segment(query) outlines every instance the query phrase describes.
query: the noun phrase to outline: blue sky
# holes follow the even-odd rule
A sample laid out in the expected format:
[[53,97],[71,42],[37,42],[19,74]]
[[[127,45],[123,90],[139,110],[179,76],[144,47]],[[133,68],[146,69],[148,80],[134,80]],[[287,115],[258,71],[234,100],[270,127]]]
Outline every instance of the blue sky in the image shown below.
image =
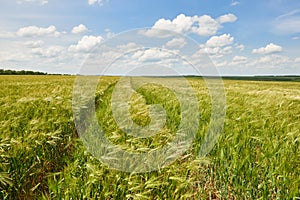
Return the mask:
[[[22,69],[42,71],[53,73],[77,73],[86,56],[92,48],[108,40],[115,35],[128,30],[147,27],[165,29],[178,32],[194,39],[199,43],[198,54],[206,52],[222,75],[300,74],[300,1],[292,0],[255,0],[251,1],[241,0],[237,1],[226,0],[144,0],[32,0],[2,0],[0,4],[0,68],[11,69]],[[196,29],[200,27],[204,29]]]

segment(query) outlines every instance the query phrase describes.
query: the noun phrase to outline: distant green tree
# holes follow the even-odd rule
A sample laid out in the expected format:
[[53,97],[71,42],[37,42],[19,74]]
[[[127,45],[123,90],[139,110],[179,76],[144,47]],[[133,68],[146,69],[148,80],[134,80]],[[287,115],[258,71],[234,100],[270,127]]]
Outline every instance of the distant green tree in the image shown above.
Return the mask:
[[41,72],[28,71],[24,70],[19,71],[13,70],[8,70],[0,69],[0,75],[47,75],[47,73]]

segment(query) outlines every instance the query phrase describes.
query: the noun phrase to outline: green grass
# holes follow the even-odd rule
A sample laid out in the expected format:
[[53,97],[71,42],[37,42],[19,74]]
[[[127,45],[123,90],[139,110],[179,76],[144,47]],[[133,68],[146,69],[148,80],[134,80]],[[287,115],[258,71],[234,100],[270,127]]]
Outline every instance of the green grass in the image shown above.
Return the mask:
[[[198,152],[209,125],[211,111],[209,94],[203,80],[195,78],[188,79],[195,90],[199,103],[200,116],[198,132],[192,146],[185,154],[170,165],[158,171],[143,173],[128,173],[110,169],[91,155],[83,145],[75,129],[72,110],[72,93],[75,77],[69,76],[0,76],[0,199],[7,199],[300,199],[300,193],[300,82],[263,82],[231,80],[225,80],[227,114],[223,131],[215,147],[205,159],[198,158]],[[130,100],[132,120],[143,127],[150,123],[148,104],[159,103],[166,111],[167,117],[166,124],[159,134],[145,139],[136,138],[126,135],[117,125],[112,116],[109,102],[114,83],[119,79],[115,77],[107,77],[97,89],[97,117],[108,138],[125,150],[136,152],[143,152],[164,146],[174,137],[180,121],[180,106],[171,92],[158,86],[148,85],[138,90]],[[169,79],[175,83],[178,83],[176,79]]]

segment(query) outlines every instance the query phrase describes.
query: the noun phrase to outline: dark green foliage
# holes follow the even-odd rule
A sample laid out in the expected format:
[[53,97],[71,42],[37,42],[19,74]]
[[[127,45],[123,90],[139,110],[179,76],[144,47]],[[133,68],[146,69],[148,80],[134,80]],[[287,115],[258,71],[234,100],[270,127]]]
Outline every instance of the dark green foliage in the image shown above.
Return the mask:
[[43,72],[27,71],[23,70],[19,71],[13,70],[8,70],[0,69],[0,75],[46,75],[48,74]]

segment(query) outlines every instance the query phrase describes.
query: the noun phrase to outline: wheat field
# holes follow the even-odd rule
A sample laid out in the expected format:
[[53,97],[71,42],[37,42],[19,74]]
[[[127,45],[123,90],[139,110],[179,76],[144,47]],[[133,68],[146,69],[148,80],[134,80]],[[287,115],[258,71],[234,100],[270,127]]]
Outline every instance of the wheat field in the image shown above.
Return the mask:
[[[203,80],[199,78],[187,78],[196,93],[200,115],[198,130],[191,147],[173,163],[156,171],[144,173],[129,173],[111,169],[94,157],[85,147],[75,128],[72,109],[72,95],[75,76],[0,76],[0,83],[0,195],[0,199],[300,199],[300,82],[288,82],[224,80],[226,95],[226,114],[224,127],[216,145],[205,158],[198,157],[199,150],[209,125],[211,110],[211,102],[208,90]],[[110,101],[114,87],[119,77],[104,77],[97,90],[96,100],[97,118],[108,139],[126,151],[143,152],[162,147],[174,138],[180,119],[180,106],[173,94],[168,90],[152,84],[139,89],[130,99],[130,111],[133,121],[142,126],[150,123],[148,105],[159,104],[166,110],[167,120],[162,130],[156,135],[150,138],[142,139],[127,135],[118,126],[112,115]],[[176,78],[167,80],[176,83]]]

